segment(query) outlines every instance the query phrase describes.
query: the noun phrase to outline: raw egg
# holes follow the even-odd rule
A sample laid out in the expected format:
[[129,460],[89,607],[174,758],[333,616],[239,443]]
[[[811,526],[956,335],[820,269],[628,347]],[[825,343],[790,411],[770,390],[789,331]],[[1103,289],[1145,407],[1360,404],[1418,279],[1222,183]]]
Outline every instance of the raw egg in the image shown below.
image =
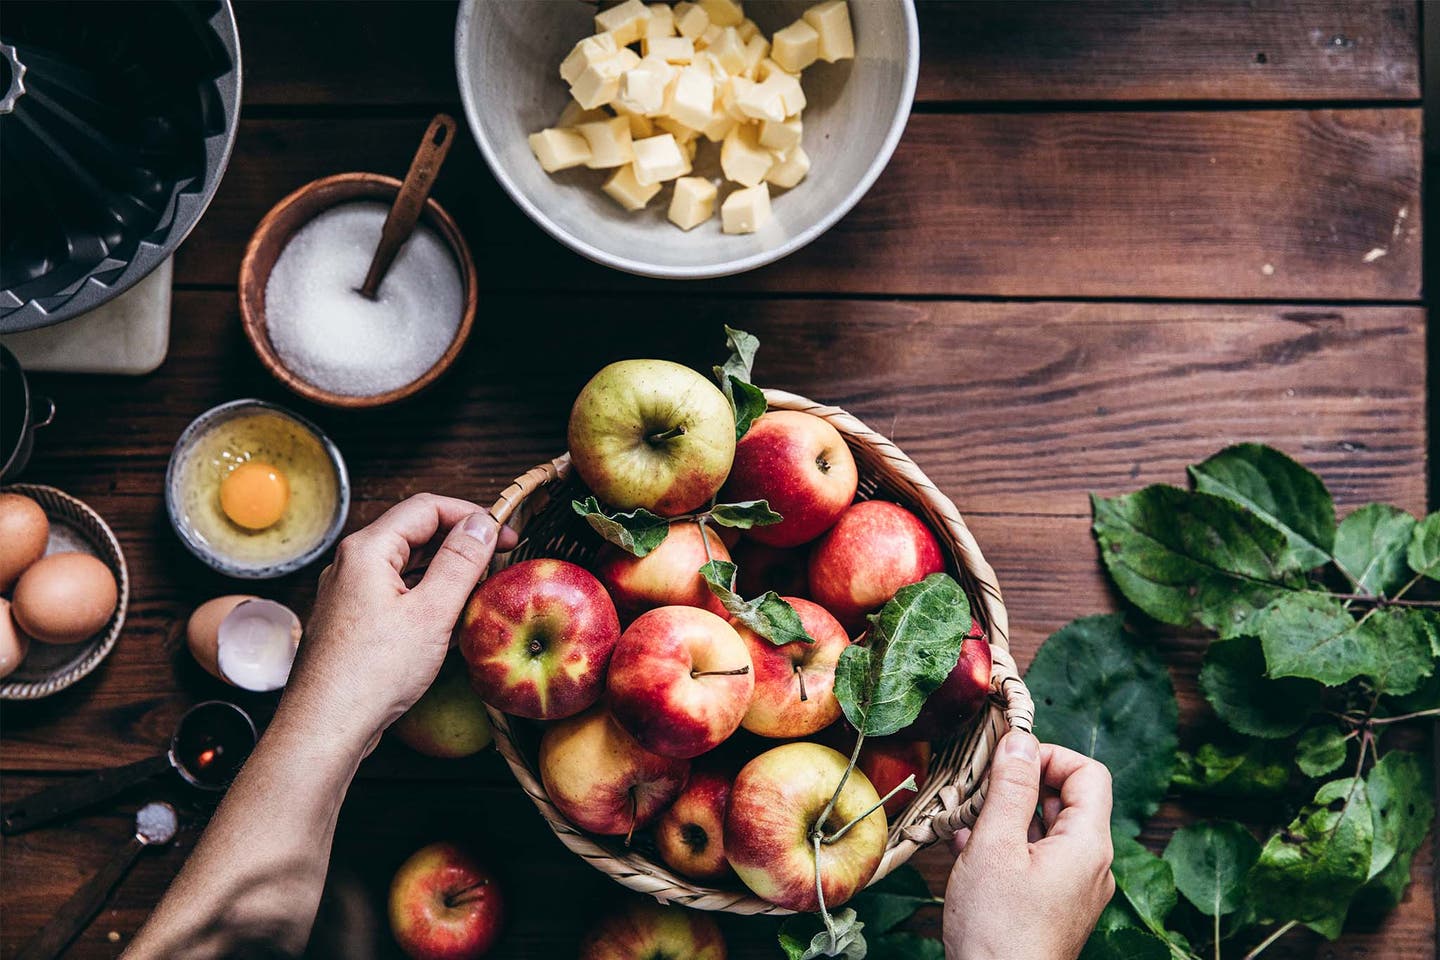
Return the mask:
[[10,603],[0,597],[0,679],[5,678],[17,668],[28,651],[28,638],[19,629],[13,620]]
[[61,552],[44,557],[26,569],[15,586],[12,602],[12,613],[19,628],[35,640],[55,644],[78,643],[91,637],[102,629],[114,613],[118,600],[118,590],[114,575],[106,564],[94,556],[76,552]]
[[229,472],[221,482],[219,493],[222,511],[233,522],[246,529],[260,531],[272,526],[281,519],[290,498],[289,483],[284,473],[269,463],[250,461],[239,465]]
[[23,571],[42,557],[45,551],[49,534],[49,521],[43,509],[33,499],[19,494],[3,493],[0,497],[0,591],[8,591],[15,583]]

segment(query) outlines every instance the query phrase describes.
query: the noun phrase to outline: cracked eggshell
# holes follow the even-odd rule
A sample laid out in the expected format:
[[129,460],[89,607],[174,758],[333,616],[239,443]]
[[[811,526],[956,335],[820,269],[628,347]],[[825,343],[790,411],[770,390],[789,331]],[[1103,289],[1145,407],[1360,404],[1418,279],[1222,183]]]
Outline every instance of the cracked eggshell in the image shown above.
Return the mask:
[[254,598],[242,601],[221,619],[216,636],[217,664],[221,678],[240,688],[256,692],[267,692],[280,689],[287,681],[302,632],[300,620],[289,608],[275,601]]
[[217,678],[223,680],[218,664],[218,634],[221,621],[242,602],[259,599],[252,595],[225,595],[208,601],[195,609],[188,622],[186,633],[187,644],[193,657],[201,667]]

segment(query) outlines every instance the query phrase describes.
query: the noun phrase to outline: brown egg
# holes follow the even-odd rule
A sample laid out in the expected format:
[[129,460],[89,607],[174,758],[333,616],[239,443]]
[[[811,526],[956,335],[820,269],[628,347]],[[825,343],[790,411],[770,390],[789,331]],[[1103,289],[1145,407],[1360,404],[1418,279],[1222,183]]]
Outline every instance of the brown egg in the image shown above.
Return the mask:
[[48,541],[49,521],[43,509],[31,498],[15,493],[2,493],[0,497],[0,592],[9,591],[24,570],[42,557]]
[[186,634],[188,646],[193,657],[206,671],[218,678],[223,679],[218,666],[218,637],[220,624],[235,607],[246,600],[255,598],[251,595],[227,595],[212,599],[195,609],[188,621]]
[[5,678],[16,669],[28,651],[29,639],[20,632],[13,619],[9,602],[0,597],[0,679]]
[[36,640],[56,644],[78,643],[91,637],[103,628],[115,610],[118,597],[116,581],[109,567],[96,557],[81,553],[56,553],[43,558],[26,569],[16,584],[12,600],[12,611],[16,622],[22,630]]

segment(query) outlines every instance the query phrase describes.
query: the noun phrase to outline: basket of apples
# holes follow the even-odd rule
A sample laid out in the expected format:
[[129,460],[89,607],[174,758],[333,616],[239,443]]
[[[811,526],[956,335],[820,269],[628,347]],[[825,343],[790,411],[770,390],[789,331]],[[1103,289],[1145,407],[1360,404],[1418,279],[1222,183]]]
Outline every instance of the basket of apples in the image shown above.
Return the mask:
[[1030,728],[1034,708],[1008,652],[1006,612],[993,573],[956,508],[896,446],[844,411],[749,382],[757,338],[727,328],[731,353],[712,381],[687,367],[658,359],[607,365],[584,387],[571,412],[568,454],[530,470],[503,492],[492,511],[523,537],[476,590],[456,630],[472,683],[490,708],[497,744],[524,789],[567,848],[631,889],[700,909],[764,915],[819,910],[834,937],[830,910],[907,860],[915,851],[975,822],[994,745],[1010,725]]

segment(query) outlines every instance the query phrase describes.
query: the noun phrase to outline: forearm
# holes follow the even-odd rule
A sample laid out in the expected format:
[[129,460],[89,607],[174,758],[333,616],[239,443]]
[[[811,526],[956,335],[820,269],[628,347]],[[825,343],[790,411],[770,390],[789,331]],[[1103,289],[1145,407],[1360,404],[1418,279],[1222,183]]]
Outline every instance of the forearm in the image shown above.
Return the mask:
[[127,958],[200,958],[225,956],[244,943],[263,943],[298,956],[303,951],[320,900],[339,808],[370,739],[364,726],[348,730],[323,722],[301,698],[287,698],[210,823],[195,850],[127,952]]

